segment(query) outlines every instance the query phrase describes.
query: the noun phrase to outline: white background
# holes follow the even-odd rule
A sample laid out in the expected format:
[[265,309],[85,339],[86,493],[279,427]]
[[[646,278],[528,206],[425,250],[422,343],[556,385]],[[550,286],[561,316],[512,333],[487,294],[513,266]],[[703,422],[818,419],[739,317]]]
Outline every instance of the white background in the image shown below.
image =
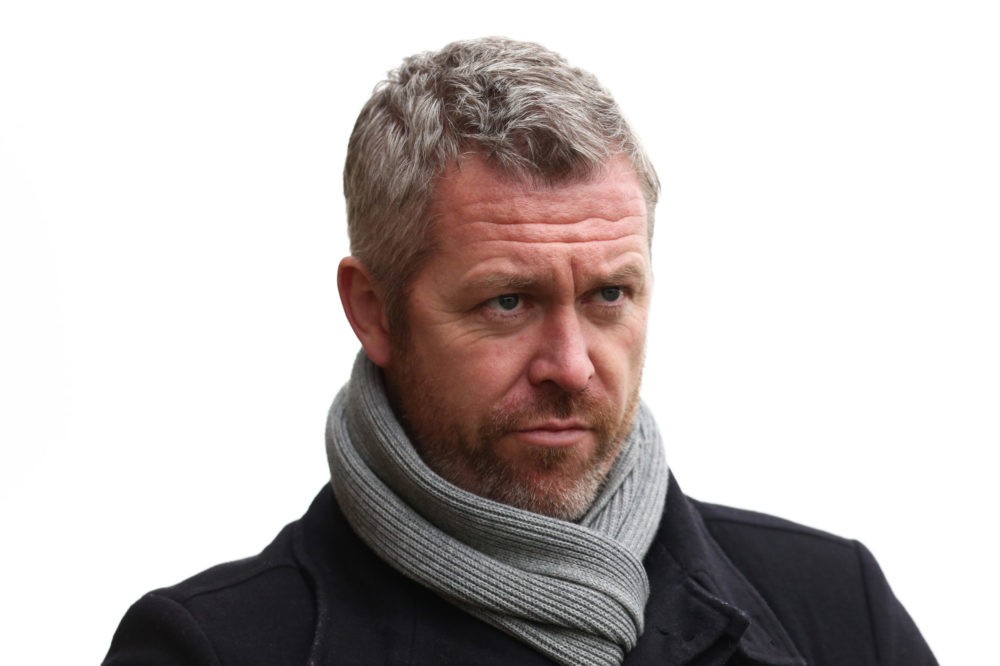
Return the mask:
[[332,3],[25,1],[0,4],[0,527],[0,662],[7,664],[97,663],[126,607],[148,589],[173,583],[212,564],[255,553],[303,510],[327,478],[322,432],[327,405],[345,379],[357,345],[341,313],[333,281],[346,241],[340,178],[347,136],[370,89],[402,56],[469,36],[500,34],[542,42],[595,73],[612,90],[646,142],[664,184],[654,246],[656,290],[644,392],[665,434],[670,462],[686,492],[703,499],[767,511],[862,540],[872,549],[943,664],[984,664],[995,629],[998,495],[993,451],[1000,443],[1000,230],[1000,43],[998,14],[988,2],[667,2],[655,11],[629,3],[356,3],[338,10]]

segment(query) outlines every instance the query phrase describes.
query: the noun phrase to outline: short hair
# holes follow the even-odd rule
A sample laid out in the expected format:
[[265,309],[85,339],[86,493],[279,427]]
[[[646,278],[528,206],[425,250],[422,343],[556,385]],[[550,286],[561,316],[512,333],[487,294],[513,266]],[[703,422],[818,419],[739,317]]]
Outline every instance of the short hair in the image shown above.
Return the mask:
[[648,230],[651,239],[653,213],[660,186],[651,162],[612,97],[590,73],[570,66],[563,57],[537,44],[497,38],[453,42],[439,51],[411,56],[378,85],[361,111],[350,138],[344,174],[344,185],[351,252],[369,269],[380,289],[390,324],[405,325],[405,305],[409,285],[434,247],[430,207],[434,193],[433,181],[466,153],[475,153],[507,177],[551,186],[591,178],[615,156],[626,155],[636,171],[647,204]]

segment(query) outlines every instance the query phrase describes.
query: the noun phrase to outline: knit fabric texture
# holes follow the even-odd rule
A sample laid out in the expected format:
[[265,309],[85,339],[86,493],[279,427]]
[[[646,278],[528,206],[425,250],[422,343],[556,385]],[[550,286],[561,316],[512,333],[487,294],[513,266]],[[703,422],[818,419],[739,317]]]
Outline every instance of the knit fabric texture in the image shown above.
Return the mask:
[[397,570],[475,616],[524,641],[557,662],[568,665],[619,664],[641,635],[649,585],[642,562],[657,529],[667,492],[668,470],[656,425],[645,405],[640,406],[636,422],[593,505],[578,523],[567,522],[499,503],[465,491],[438,476],[419,457],[389,405],[379,369],[360,353],[348,384],[340,391],[331,408],[327,425],[327,451],[334,494],[351,527],[381,558]]

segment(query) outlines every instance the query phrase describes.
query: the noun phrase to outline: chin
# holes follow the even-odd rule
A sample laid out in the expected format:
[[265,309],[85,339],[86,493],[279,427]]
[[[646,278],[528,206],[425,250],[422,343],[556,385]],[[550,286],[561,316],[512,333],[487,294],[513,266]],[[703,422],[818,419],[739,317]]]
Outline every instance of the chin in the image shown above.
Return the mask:
[[470,480],[470,491],[487,498],[538,514],[569,521],[576,521],[585,515],[602,488],[608,472],[620,447],[606,447],[614,450],[600,450],[595,451],[581,459],[580,452],[571,448],[535,448],[522,452],[517,461],[494,458],[486,463],[481,458],[466,477]]

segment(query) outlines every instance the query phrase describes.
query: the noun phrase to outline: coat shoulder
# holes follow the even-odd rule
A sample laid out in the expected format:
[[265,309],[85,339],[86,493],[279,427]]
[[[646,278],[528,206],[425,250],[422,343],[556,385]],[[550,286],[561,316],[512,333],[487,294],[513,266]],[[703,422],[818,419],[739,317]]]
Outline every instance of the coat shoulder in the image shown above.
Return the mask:
[[727,529],[743,533],[747,537],[754,535],[782,538],[782,534],[788,538],[816,539],[828,546],[853,549],[854,541],[782,518],[768,514],[690,499],[705,523],[710,529],[723,531]]
[[886,664],[931,665],[936,663],[910,616],[896,598],[873,555],[860,542],[770,515],[691,500],[707,529],[726,556],[765,600],[800,647],[809,663],[864,663],[854,651],[861,645],[870,645],[872,663]]
[[220,664],[224,663],[261,664],[304,663],[313,639],[316,610],[312,581],[295,559],[292,543],[296,526],[294,522],[285,528],[267,548],[256,556],[215,566],[172,586],[158,589],[146,594],[130,608],[119,625],[104,663],[108,665],[140,663],[171,664]]
[[186,605],[197,604],[200,599],[208,597],[219,600],[236,599],[246,596],[248,590],[268,589],[279,582],[282,586],[299,582],[298,592],[308,592],[308,587],[304,574],[293,553],[292,543],[296,522],[284,528],[269,546],[257,555],[211,567],[173,586],[156,590],[152,594],[161,594]]

